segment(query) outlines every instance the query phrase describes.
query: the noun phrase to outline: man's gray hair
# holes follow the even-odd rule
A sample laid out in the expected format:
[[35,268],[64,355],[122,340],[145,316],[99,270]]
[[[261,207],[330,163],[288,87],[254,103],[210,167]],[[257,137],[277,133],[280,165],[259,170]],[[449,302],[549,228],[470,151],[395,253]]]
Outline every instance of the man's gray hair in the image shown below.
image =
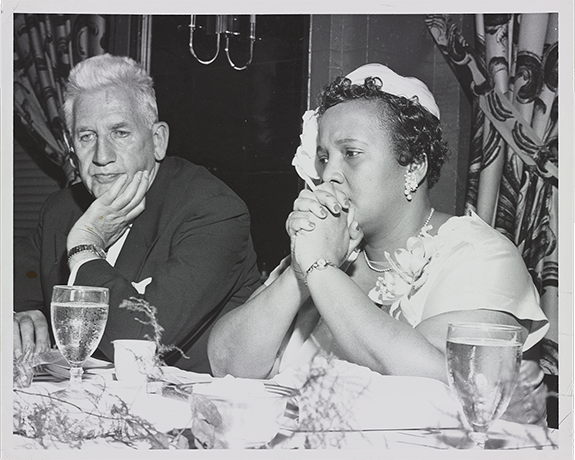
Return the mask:
[[69,130],[73,130],[73,115],[74,105],[78,97],[86,92],[99,90],[111,87],[123,87],[132,91],[141,109],[141,113],[146,124],[151,128],[158,120],[158,112],[155,94],[153,87],[153,80],[141,66],[131,58],[123,56],[115,56],[108,54],[104,54],[92,57],[79,63],[71,70],[66,87],[64,97],[64,112],[66,124]]

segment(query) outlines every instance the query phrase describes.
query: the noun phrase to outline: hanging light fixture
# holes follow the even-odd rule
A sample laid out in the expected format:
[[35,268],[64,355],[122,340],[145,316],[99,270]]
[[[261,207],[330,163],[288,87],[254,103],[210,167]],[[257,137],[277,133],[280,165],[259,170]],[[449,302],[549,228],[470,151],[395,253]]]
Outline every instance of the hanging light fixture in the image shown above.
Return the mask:
[[189,44],[190,52],[199,63],[204,65],[208,65],[215,61],[219,54],[222,34],[225,39],[225,51],[229,64],[236,70],[245,70],[252,61],[253,55],[253,48],[256,37],[255,33],[256,23],[256,15],[250,15],[249,50],[249,58],[244,66],[237,66],[231,58],[229,49],[230,45],[230,36],[240,36],[239,25],[239,16],[233,15],[218,15],[206,17],[206,35],[216,34],[216,50],[215,54],[211,59],[203,60],[198,57],[194,48],[194,33],[197,28],[201,28],[196,25],[196,15],[192,15],[190,25],[190,40]]

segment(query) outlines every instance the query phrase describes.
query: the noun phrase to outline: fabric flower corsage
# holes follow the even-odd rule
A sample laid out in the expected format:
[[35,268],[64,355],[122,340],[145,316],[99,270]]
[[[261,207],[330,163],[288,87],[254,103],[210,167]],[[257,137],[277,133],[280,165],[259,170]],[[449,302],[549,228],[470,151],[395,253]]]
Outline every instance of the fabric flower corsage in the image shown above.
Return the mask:
[[318,125],[316,112],[312,110],[307,110],[302,117],[302,133],[300,137],[301,144],[297,149],[294,157],[292,163],[300,177],[307,183],[310,188],[314,189],[320,182],[320,178],[318,173],[317,154],[316,155],[317,145]]
[[406,248],[397,249],[394,254],[395,260],[386,252],[386,257],[391,266],[391,270],[383,273],[378,279],[375,287],[369,292],[369,297],[377,303],[391,305],[390,314],[397,319],[401,313],[413,327],[420,321],[421,313],[414,310],[409,299],[417,293],[427,280],[428,274],[426,269],[436,251],[434,238],[425,232],[418,236],[407,239]]

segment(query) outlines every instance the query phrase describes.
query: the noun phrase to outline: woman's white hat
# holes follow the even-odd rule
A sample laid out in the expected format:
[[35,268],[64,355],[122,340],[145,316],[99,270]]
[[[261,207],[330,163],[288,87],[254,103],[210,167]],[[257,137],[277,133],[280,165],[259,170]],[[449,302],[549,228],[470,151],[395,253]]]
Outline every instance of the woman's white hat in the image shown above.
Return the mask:
[[378,77],[383,83],[381,90],[392,95],[404,97],[408,99],[416,98],[420,105],[427,109],[431,114],[440,119],[440,112],[433,96],[426,85],[415,77],[405,77],[398,74],[384,65],[376,63],[371,63],[362,66],[351,72],[345,77],[351,80],[352,84],[362,85],[367,77]]

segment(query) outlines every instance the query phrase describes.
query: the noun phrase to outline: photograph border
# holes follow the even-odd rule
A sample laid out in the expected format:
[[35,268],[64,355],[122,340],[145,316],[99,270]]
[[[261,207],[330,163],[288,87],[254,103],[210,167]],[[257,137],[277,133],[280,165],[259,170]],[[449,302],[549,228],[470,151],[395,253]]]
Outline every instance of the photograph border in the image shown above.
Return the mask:
[[[293,1],[277,6],[276,2],[244,0],[240,3],[229,0],[192,1],[180,0],[163,0],[158,2],[131,0],[52,0],[10,0],[2,2],[1,23],[1,90],[0,221],[0,291],[2,335],[1,360],[1,427],[0,458],[13,459],[36,458],[79,458],[78,451],[25,451],[12,449],[10,440],[12,421],[12,376],[11,357],[12,353],[10,320],[13,301],[13,154],[13,106],[12,102],[13,42],[13,13],[134,14],[213,14],[234,12],[241,14],[398,14],[447,13],[468,14],[482,12],[559,12],[559,89],[561,96],[559,100],[560,121],[559,150],[559,260],[560,369],[559,380],[559,450],[549,451],[463,452],[394,451],[386,452],[361,451],[361,456],[367,458],[418,458],[421,454],[428,458],[540,458],[573,458],[573,353],[574,215],[575,168],[573,159],[575,150],[574,89],[574,6],[571,0],[541,0],[520,2],[514,0],[480,1],[481,11],[466,2],[449,0],[437,0],[430,12],[430,3],[425,1],[395,0],[378,1],[356,0],[352,2]],[[149,458],[238,458],[238,452],[207,452],[202,455],[199,451],[137,452],[114,451],[81,452],[81,458]],[[253,452],[239,454],[244,458],[271,456],[275,458],[299,457],[314,458],[359,458],[360,452]]]

